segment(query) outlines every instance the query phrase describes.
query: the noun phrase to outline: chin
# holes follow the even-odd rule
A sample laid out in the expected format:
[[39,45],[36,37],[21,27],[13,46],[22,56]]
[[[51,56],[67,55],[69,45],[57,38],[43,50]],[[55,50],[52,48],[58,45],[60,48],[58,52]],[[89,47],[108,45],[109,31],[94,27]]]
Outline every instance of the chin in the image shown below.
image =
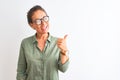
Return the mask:
[[48,34],[48,31],[46,31],[41,34]]

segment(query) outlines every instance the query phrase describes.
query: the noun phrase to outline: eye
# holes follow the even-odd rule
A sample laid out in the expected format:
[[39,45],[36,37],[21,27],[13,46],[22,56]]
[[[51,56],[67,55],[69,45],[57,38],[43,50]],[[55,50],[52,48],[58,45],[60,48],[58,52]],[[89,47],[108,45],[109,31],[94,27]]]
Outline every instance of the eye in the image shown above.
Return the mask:
[[41,20],[37,19],[39,20],[36,20],[35,22],[37,25],[41,24]]
[[48,20],[49,22],[49,17],[47,16],[46,16],[42,19],[47,22]]

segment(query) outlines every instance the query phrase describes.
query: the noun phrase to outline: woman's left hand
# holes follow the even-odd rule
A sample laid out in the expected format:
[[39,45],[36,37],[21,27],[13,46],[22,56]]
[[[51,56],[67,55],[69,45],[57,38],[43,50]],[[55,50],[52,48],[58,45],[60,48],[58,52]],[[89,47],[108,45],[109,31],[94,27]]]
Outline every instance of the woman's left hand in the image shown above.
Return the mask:
[[65,35],[64,38],[58,38],[57,43],[57,44],[63,54],[64,53],[68,50],[67,48],[66,39],[68,35]]

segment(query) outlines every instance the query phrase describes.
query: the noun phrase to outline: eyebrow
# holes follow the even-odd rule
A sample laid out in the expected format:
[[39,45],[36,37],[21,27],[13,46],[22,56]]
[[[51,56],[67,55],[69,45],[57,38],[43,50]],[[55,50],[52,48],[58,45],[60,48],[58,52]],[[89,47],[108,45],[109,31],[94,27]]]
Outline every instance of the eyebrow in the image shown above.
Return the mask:
[[48,15],[44,16],[41,18],[37,18],[34,20],[37,20],[42,19],[42,18],[47,16]]

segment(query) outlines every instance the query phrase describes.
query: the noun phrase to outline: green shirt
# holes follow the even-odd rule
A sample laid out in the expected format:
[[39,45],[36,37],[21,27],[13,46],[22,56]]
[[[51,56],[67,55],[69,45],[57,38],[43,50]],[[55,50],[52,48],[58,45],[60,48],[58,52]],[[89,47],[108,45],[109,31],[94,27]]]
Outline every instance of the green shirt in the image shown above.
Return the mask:
[[49,33],[49,36],[47,40],[43,51],[41,52],[39,48],[38,47],[38,43],[36,39],[36,36],[34,35],[29,37],[22,40],[20,50],[18,62],[17,71],[17,80],[59,80],[58,70],[63,71],[61,72],[65,72],[67,70],[69,62],[69,59],[66,63],[62,64],[60,59],[61,59],[60,53],[60,49],[58,48],[56,43],[57,39],[58,38],[51,36]]

